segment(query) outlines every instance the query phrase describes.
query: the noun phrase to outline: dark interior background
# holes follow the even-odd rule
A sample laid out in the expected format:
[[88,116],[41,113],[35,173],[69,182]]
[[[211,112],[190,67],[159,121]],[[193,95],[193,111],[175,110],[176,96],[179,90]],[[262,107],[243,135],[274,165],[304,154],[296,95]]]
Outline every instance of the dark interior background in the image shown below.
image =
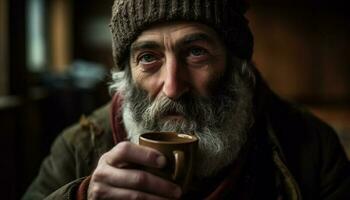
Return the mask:
[[[1,167],[3,173],[1,183],[2,199],[19,199],[37,173],[42,160],[47,153],[54,138],[66,127],[79,120],[82,114],[88,115],[96,108],[108,102],[110,98],[108,92],[107,85],[110,80],[109,73],[113,66],[110,38],[108,26],[113,0],[94,1],[89,0],[0,0],[0,144],[2,156]],[[349,156],[350,154],[350,38],[349,14],[344,0],[263,0],[251,1],[251,8],[247,14],[255,39],[254,61],[273,90],[287,100],[307,106],[311,111],[334,127],[341,139]],[[38,2],[41,8],[38,12]]]

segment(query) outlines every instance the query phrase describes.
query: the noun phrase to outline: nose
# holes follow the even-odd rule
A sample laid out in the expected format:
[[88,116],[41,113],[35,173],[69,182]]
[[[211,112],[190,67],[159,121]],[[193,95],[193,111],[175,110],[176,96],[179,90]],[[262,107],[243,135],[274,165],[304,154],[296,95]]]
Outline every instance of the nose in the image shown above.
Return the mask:
[[163,80],[164,82],[162,90],[163,92],[168,98],[173,99],[177,99],[189,90],[189,80],[188,78],[189,76],[187,71],[185,65],[181,64],[181,62],[174,56],[170,56],[167,60],[165,64],[164,78]]

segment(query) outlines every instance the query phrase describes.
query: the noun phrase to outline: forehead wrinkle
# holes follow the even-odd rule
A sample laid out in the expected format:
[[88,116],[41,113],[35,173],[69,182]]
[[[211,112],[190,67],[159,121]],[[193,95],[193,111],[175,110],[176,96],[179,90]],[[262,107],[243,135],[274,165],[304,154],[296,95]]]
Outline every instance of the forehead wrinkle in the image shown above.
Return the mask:
[[177,34],[175,33],[163,33],[162,40],[162,42],[158,43],[154,41],[152,41],[157,48],[162,49],[164,49],[168,51],[175,51],[179,49],[181,49],[181,47],[198,41],[202,41],[212,45],[216,45],[217,43],[213,37],[206,33],[199,31],[200,32],[189,33],[189,34],[177,36]]
[[160,46],[157,42],[153,41],[138,41],[140,42],[136,42],[131,45],[131,51],[137,51],[143,49],[155,49],[160,48]]
[[142,33],[139,38],[140,41],[136,40],[135,43],[131,46],[130,50],[135,51],[133,50],[148,49],[159,49],[165,51],[176,51],[182,47],[198,41],[202,41],[210,45],[216,46],[221,44],[220,38],[218,36],[215,31],[210,29],[210,27],[207,27],[200,24],[181,24],[174,26],[162,25],[156,26]]
[[172,33],[165,33],[167,34],[163,34],[163,41],[164,49],[168,51],[171,51],[177,49],[175,48],[176,46],[176,37],[175,39],[173,35],[170,34]]
[[213,43],[213,40],[208,34],[199,32],[200,33],[194,33],[186,35],[185,37],[181,39],[181,42],[185,44],[187,44],[197,41],[206,41],[212,43]]
[[212,45],[216,46],[217,43],[214,38],[213,38],[209,35],[206,33],[200,32],[196,32],[194,33],[188,34],[184,36],[184,37],[180,39],[177,45],[190,45],[191,43],[200,42],[204,42],[209,44]]
[[159,32],[157,36],[155,38],[153,33],[152,35],[154,36],[148,37],[147,35],[143,36],[146,38],[141,38],[141,40],[139,41],[134,42],[131,46],[131,52],[135,52],[139,50],[146,49],[156,49],[168,51],[175,50],[177,46],[176,43],[176,36],[172,35],[172,33],[166,32]]

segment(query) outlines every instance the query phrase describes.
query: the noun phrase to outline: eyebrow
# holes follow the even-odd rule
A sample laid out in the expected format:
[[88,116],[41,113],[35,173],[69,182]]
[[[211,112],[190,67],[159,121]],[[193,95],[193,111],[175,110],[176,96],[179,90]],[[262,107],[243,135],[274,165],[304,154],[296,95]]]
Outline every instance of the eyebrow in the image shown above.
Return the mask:
[[135,52],[142,49],[157,49],[162,47],[156,42],[154,41],[141,41],[136,43],[135,43],[131,45],[130,50],[131,53]]

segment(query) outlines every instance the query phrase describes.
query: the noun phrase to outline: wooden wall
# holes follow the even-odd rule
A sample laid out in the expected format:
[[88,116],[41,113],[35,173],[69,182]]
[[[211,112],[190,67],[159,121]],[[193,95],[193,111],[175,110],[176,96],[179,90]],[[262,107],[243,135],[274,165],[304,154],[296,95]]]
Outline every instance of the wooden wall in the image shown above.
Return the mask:
[[253,6],[249,13],[251,21],[251,25],[255,38],[255,49],[254,60],[264,76],[275,90],[281,95],[290,99],[308,102],[317,102],[336,103],[341,101],[350,100],[350,63],[349,59],[350,53],[350,28],[349,24],[350,17],[339,11],[340,8],[327,9],[326,7],[322,6],[299,4],[295,5],[279,3],[281,4],[267,5],[262,3]]
[[333,1],[296,1],[292,3],[287,1],[276,1],[272,4],[267,1],[254,1],[248,15],[255,40],[254,61],[261,72],[273,90],[286,99],[306,106],[321,119],[329,123],[338,133],[350,158],[350,39],[350,17],[343,1],[337,0]]

